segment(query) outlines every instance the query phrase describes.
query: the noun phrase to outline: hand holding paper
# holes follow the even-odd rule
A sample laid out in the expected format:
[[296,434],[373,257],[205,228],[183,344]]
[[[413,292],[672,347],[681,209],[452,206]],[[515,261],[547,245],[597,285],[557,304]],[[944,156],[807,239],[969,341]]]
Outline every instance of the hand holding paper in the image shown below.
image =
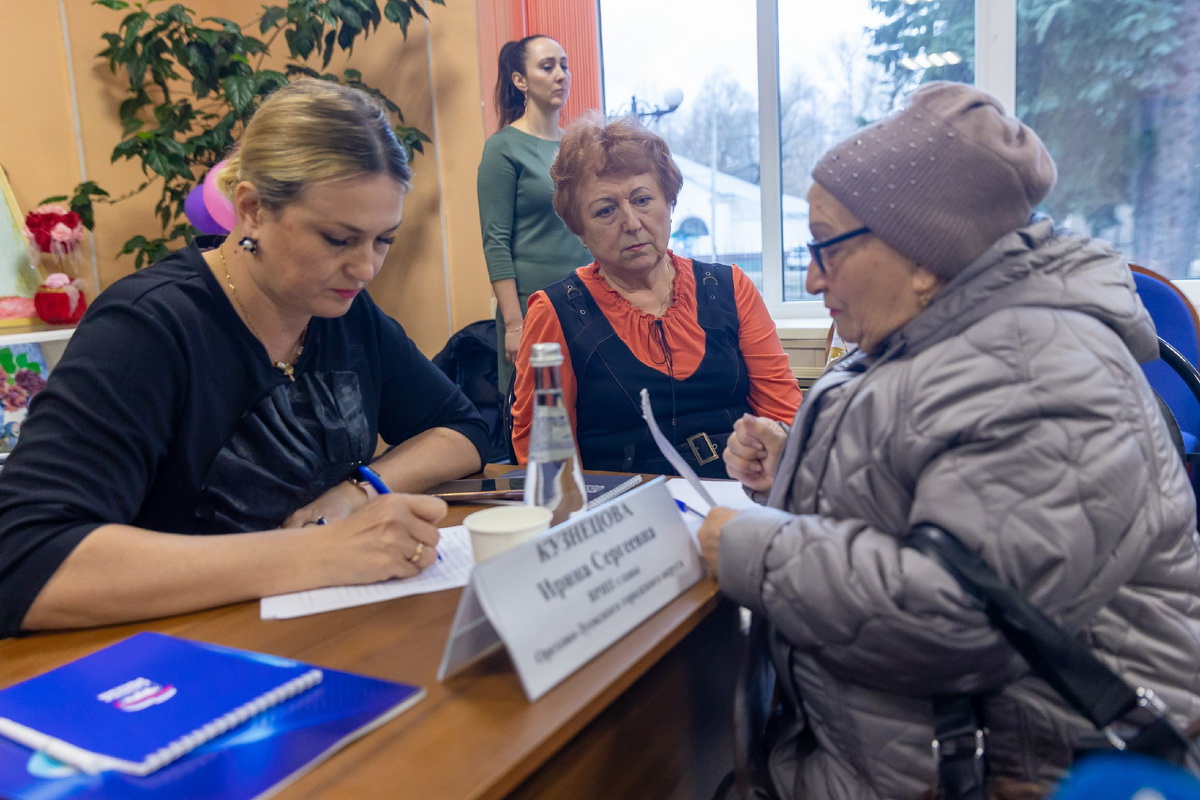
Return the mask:
[[[647,390],[643,388],[641,392],[642,414],[660,451],[676,469],[697,497],[707,504],[708,515],[702,515],[687,503],[691,498],[677,486],[671,489],[682,512],[689,512],[704,519],[696,535],[702,558],[710,574],[717,578],[719,562],[719,544],[722,526],[737,513],[740,508],[754,505],[738,484],[722,481],[702,481],[662,434],[654,418]],[[756,458],[760,475],[764,469],[766,460],[770,457],[770,473],[772,477],[787,433],[773,420],[745,415],[735,425],[735,437],[739,425],[747,432],[745,441],[753,441],[754,445],[745,449],[753,454],[761,452]],[[736,489],[736,497],[726,505],[735,507],[718,506],[705,484]],[[780,433],[776,444],[774,432]],[[734,472],[727,461],[731,476]]]

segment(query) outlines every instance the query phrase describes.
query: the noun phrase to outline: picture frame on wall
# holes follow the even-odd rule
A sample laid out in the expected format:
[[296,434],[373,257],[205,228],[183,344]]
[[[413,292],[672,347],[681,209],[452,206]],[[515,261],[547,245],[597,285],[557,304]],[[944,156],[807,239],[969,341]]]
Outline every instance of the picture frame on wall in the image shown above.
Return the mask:
[[27,240],[23,233],[23,218],[8,179],[7,173],[0,164],[0,332],[9,327],[39,322],[33,300],[39,281],[36,266],[32,263]]
[[27,414],[29,403],[45,386],[50,370],[40,343],[21,343],[0,346],[0,463],[7,459],[7,455],[16,445],[21,426]]

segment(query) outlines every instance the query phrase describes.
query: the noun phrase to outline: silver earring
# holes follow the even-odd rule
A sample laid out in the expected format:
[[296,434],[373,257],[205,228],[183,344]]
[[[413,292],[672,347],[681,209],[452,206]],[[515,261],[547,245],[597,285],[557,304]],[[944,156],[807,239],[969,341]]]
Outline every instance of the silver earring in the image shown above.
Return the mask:
[[239,242],[239,245],[247,252],[254,254],[258,251],[258,241],[248,236],[244,236]]

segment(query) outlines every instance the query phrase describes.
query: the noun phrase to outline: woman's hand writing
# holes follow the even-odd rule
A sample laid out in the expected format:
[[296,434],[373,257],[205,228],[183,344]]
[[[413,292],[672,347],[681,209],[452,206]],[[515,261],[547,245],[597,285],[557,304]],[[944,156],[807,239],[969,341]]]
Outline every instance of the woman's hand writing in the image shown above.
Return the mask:
[[756,491],[768,491],[772,486],[787,434],[785,427],[773,419],[745,414],[734,425],[734,431],[728,440],[723,456],[729,476],[740,481],[745,486]]
[[352,585],[413,576],[436,562],[439,536],[437,524],[446,514],[447,506],[441,499],[429,496],[393,493],[379,497],[344,519],[321,526],[303,527],[303,534],[312,543],[322,585]]

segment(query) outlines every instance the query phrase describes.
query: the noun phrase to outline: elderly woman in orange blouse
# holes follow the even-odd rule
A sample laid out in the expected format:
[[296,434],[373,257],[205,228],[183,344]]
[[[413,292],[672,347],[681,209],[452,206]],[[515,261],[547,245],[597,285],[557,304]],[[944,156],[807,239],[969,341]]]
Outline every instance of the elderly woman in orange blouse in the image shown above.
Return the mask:
[[531,297],[518,355],[513,440],[519,461],[526,461],[533,406],[533,388],[528,356],[533,343],[558,342],[563,352],[562,385],[585,469],[664,473],[675,471],[654,445],[640,411],[640,389],[648,389],[658,424],[677,450],[703,477],[728,477],[721,454],[734,423],[746,413],[790,423],[800,402],[800,393],[773,323],[752,281],[736,266],[704,263],[673,254],[667,247],[671,229],[671,215],[683,180],[664,140],[630,117],[607,122],[597,113],[583,116],[567,128],[552,170],[555,210],[593,255],[594,262]]

